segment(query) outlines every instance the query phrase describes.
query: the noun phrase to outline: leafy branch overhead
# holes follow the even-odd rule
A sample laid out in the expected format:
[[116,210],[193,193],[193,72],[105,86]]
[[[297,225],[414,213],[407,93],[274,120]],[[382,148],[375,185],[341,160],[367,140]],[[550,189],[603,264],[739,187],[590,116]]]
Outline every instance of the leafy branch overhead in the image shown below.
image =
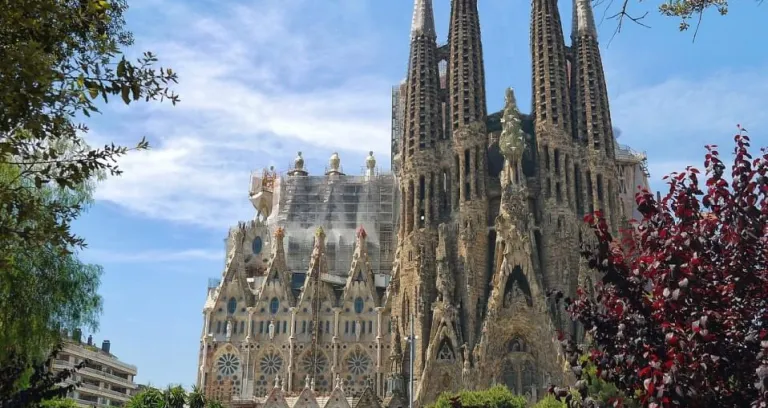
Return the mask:
[[98,289],[101,267],[80,262],[75,251],[86,243],[71,231],[71,224],[90,204],[95,181],[108,175],[121,175],[116,159],[131,151],[148,149],[149,145],[143,138],[133,146],[109,144],[93,149],[86,141],[88,128],[85,122],[106,103],[116,100],[129,104],[139,101],[170,101],[173,105],[180,100],[171,88],[178,78],[173,69],[158,67],[158,58],[149,51],[135,59],[126,57],[122,51],[133,44],[133,36],[125,27],[126,0],[6,0],[0,4],[0,326],[0,367],[14,352],[34,361],[43,360],[63,328],[71,329],[84,326],[95,328],[101,305]]
[[[25,190],[52,183],[62,188],[72,188],[104,172],[111,175],[121,174],[115,160],[130,151],[148,149],[148,143],[143,139],[133,147],[109,144],[97,149],[88,148],[81,139],[89,128],[78,120],[99,112],[99,105],[117,97],[126,104],[136,101],[170,100],[173,105],[180,99],[168,86],[177,82],[177,74],[170,68],[156,68],[158,58],[149,51],[133,62],[126,58],[120,50],[133,44],[132,34],[124,28],[125,0],[16,0],[0,6],[0,49],[4,50],[0,63],[0,165],[9,165],[19,170],[16,178],[0,185],[0,199],[4,204],[3,215],[20,215],[41,205],[33,200]],[[54,234],[50,239],[61,246],[80,246],[84,242],[69,233],[71,217],[66,208],[54,208],[58,221],[46,228],[28,222],[21,229],[8,225],[4,216],[0,228],[0,237],[15,236],[28,242],[45,242],[48,231]],[[8,244],[4,238],[0,248]]]

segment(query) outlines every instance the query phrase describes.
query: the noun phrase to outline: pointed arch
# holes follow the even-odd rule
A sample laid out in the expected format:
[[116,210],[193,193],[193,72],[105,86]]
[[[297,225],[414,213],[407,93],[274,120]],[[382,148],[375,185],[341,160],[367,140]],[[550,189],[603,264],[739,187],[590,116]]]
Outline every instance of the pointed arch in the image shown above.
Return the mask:
[[531,290],[528,280],[524,274],[521,265],[517,265],[512,267],[507,279],[504,290],[503,303],[503,307],[510,307],[513,300],[516,294],[516,288],[524,295],[526,303],[531,308],[533,305]]
[[445,335],[439,344],[439,345],[436,357],[437,360],[443,362],[453,362],[456,358],[455,351],[451,343],[450,339]]

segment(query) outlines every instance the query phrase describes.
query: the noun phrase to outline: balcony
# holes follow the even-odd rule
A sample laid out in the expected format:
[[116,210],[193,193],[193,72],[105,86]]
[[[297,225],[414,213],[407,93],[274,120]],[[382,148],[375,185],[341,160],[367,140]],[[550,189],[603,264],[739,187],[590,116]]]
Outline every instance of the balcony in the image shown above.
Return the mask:
[[110,383],[117,383],[126,387],[130,389],[134,389],[138,386],[129,379],[124,378],[102,371],[89,367],[85,367],[77,372],[83,375],[95,377]]
[[128,401],[130,399],[130,395],[106,388],[100,387],[99,386],[87,383],[82,383],[77,389],[82,392],[91,393],[106,397],[111,398],[117,399],[122,402]]
[[136,375],[137,369],[135,365],[128,364],[120,361],[115,357],[99,351],[90,350],[86,348],[88,346],[69,343],[65,343],[62,351],[63,351],[69,354],[77,356],[103,364],[108,366],[117,368],[132,375]]

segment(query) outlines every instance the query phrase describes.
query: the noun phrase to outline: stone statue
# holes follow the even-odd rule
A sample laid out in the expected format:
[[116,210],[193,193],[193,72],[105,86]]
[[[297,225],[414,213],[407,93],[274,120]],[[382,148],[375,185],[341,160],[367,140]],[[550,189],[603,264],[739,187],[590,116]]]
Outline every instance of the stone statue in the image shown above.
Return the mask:
[[336,374],[334,381],[334,388],[341,388],[342,384],[340,374]]
[[280,376],[278,375],[276,375],[274,382],[274,388],[280,388]]
[[270,321],[270,322],[268,326],[268,332],[270,340],[271,340],[274,338],[275,332],[275,326],[274,321]]
[[308,373],[305,377],[305,388],[310,388],[311,384],[311,380],[309,375]]
[[231,339],[232,333],[232,328],[233,324],[231,321],[227,321],[226,330],[226,336],[227,340]]
[[501,121],[503,128],[499,143],[500,150],[506,159],[516,164],[522,157],[525,147],[525,138],[520,117],[520,113],[517,107],[513,88],[506,89],[506,101]]
[[359,341],[363,330],[364,330],[362,321],[357,321],[353,323],[356,325],[356,331],[355,329],[356,340]]
[[443,259],[437,261],[437,272],[436,287],[438,291],[438,300],[443,302],[445,304],[453,304],[453,295],[455,288],[455,282],[451,272],[447,261]]

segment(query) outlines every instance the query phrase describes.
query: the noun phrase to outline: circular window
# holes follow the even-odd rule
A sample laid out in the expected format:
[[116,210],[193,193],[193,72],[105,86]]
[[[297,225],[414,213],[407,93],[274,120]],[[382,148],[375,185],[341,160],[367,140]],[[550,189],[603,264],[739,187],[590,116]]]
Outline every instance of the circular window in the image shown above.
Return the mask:
[[258,236],[253,240],[252,245],[252,249],[253,253],[259,255],[262,250],[263,246],[263,242],[261,238],[261,237]]
[[273,375],[278,373],[282,369],[283,361],[282,357],[278,353],[273,351],[268,353],[263,356],[260,362],[260,366],[261,372],[267,375]]
[[360,350],[355,350],[348,356],[346,360],[347,366],[348,371],[357,376],[365,374],[371,366],[371,360],[368,355],[364,352]]
[[239,368],[240,364],[239,360],[234,354],[228,353],[220,356],[216,364],[217,368],[219,372],[222,376],[230,376],[236,373]]
[[364,308],[364,301],[361,297],[357,297],[354,302],[354,305],[355,313],[362,313],[362,312]]

